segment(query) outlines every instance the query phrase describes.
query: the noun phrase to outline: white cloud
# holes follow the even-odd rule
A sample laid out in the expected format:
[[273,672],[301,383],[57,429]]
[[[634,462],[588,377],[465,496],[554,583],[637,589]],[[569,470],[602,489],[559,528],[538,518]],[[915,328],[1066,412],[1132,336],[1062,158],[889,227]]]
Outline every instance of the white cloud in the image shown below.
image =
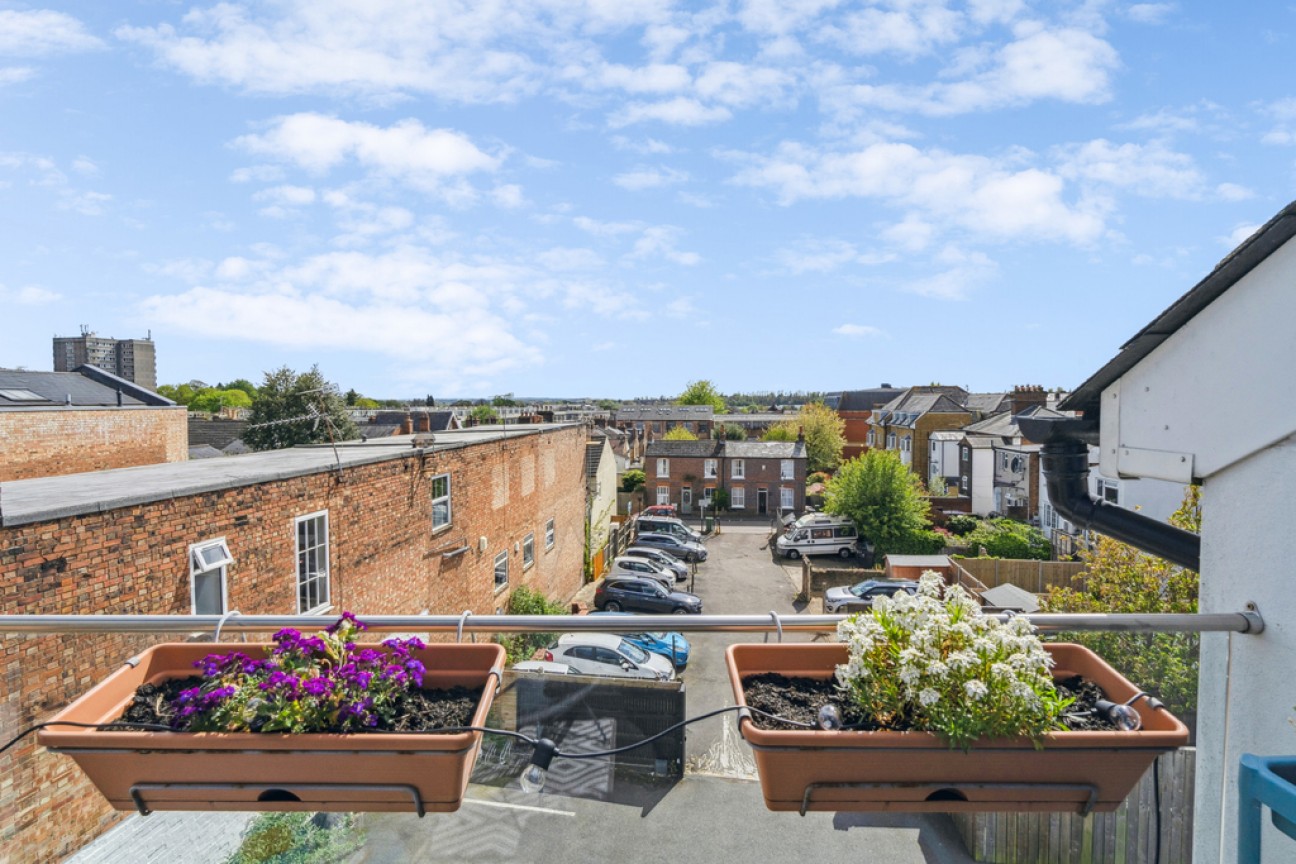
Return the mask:
[[1189,155],[1172,151],[1157,143],[1142,145],[1130,143],[1117,145],[1104,139],[1098,139],[1082,144],[1060,149],[1060,175],[1066,178],[1131,190],[1142,196],[1186,199],[1199,198],[1204,190],[1204,179]]
[[63,295],[36,285],[26,285],[16,289],[8,289],[4,284],[0,283],[0,301],[19,305],[30,306],[46,305],[61,300]]
[[482,151],[465,135],[448,129],[428,129],[415,119],[405,119],[385,128],[362,122],[348,122],[335,117],[312,113],[300,113],[277,118],[264,133],[241,136],[234,143],[250,153],[292,163],[308,171],[321,174],[350,161],[377,174],[405,180],[425,186],[436,186],[451,178],[482,171],[494,171],[501,160]]
[[236,183],[261,182],[277,182],[285,178],[285,172],[281,167],[272,165],[256,165],[237,169],[230,174],[230,181]]
[[1221,200],[1230,201],[1237,201],[1248,200],[1255,197],[1255,192],[1247,187],[1227,182],[1218,184],[1215,189],[1215,193]]
[[674,64],[654,64],[633,68],[617,64],[608,64],[599,69],[594,75],[593,83],[603,87],[623,90],[630,93],[643,94],[660,94],[678,92],[691,85],[691,76],[685,67]]
[[63,13],[47,10],[18,11],[14,10],[0,10],[0,55],[21,56],[43,56],[53,54],[90,50],[102,47],[103,43],[89,32],[79,20]]
[[34,76],[35,70],[29,67],[0,67],[0,86],[16,84],[29,79]]
[[732,115],[728,109],[718,106],[708,106],[695,99],[680,97],[671,100],[652,103],[634,102],[613,113],[608,122],[612,127],[617,128],[642,122],[657,121],[672,125],[689,126],[698,126],[716,124],[729,119]]
[[789,92],[796,82],[796,78],[790,73],[779,69],[725,61],[718,61],[707,64],[696,81],[696,92],[705,99],[732,108],[744,108],[760,105],[766,107],[787,102]]
[[845,323],[834,328],[831,332],[841,335],[853,338],[874,337],[885,335],[883,331],[875,327],[850,323]]
[[284,185],[259,191],[252,196],[254,201],[297,207],[311,204],[316,201],[316,194],[314,188],[290,185]]
[[1132,5],[1125,10],[1126,16],[1131,20],[1139,23],[1154,24],[1162,23],[1176,8],[1175,4],[1169,3],[1140,3]]
[[516,209],[525,206],[526,202],[521,186],[514,184],[502,184],[493,188],[490,193],[491,200],[499,207],[506,209]]
[[573,224],[580,229],[593,235],[607,237],[631,233],[641,230],[642,225],[635,222],[606,222],[580,216],[572,218]]
[[928,277],[912,280],[901,287],[907,292],[935,299],[950,300],[966,300],[973,289],[991,279],[997,272],[997,264],[982,252],[967,252],[957,247],[949,246],[940,251],[934,261],[947,268]]
[[992,238],[1039,237],[1085,243],[1094,241],[1104,230],[1102,209],[1092,200],[1070,205],[1063,197],[1064,180],[1059,176],[1037,168],[1015,168],[983,156],[951,154],[938,150],[923,151],[904,143],[876,144],[857,151],[822,153],[797,144],[783,144],[773,157],[734,156],[750,163],[733,178],[737,184],[775,189],[784,205],[803,199],[879,198],[903,207],[924,221],[937,221]]
[[901,222],[889,227],[883,231],[881,236],[889,242],[909,252],[919,252],[926,248],[932,240],[935,233],[935,228],[931,223],[914,214],[910,214]]
[[638,191],[681,183],[688,179],[688,173],[664,166],[656,168],[642,167],[635,170],[616,175],[613,179],[614,184],[630,191]]
[[[1015,40],[1000,48],[982,64],[979,54],[963,56],[962,63],[989,67],[960,80],[915,86],[891,84],[845,84],[829,90],[827,102],[855,111],[868,106],[899,112],[943,116],[1025,104],[1046,99],[1085,104],[1105,103],[1110,97],[1110,76],[1119,64],[1118,55],[1109,43],[1086,31],[1075,29],[1047,29],[1034,24],[1017,26]],[[958,69],[965,74],[972,70]]]
[[694,252],[681,252],[676,247],[677,242],[683,232],[678,228],[671,226],[655,226],[644,230],[629,256],[632,259],[641,259],[661,257],[673,263],[685,266],[693,266],[701,262],[701,256]]
[[597,270],[605,266],[602,257],[592,250],[587,248],[554,247],[541,253],[537,257],[538,262],[548,269],[556,271],[588,271]]
[[793,273],[803,273],[807,272],[826,273],[859,260],[859,254],[853,245],[843,240],[832,238],[807,240],[796,248],[781,249],[774,256],[781,266]]
[[907,56],[926,54],[958,40],[965,28],[963,17],[958,11],[948,8],[941,2],[895,3],[892,9],[882,8],[883,4],[860,9],[844,16],[840,22],[824,28],[822,36],[843,51],[865,55],[891,53]]
[[1220,238],[1221,243],[1230,249],[1233,249],[1240,245],[1262,227],[1259,223],[1241,223],[1236,226],[1227,236]]
[[667,303],[664,308],[665,314],[669,317],[680,319],[694,318],[698,315],[700,311],[690,297],[679,297]]
[[639,140],[633,140],[620,135],[611,137],[612,143],[617,147],[624,150],[647,155],[666,155],[676,152],[676,148],[664,142],[651,138]]
[[1263,107],[1262,112],[1272,118],[1276,123],[1275,127],[1262,137],[1262,143],[1270,145],[1285,146],[1296,144],[1296,98],[1289,97],[1284,99],[1277,100]]

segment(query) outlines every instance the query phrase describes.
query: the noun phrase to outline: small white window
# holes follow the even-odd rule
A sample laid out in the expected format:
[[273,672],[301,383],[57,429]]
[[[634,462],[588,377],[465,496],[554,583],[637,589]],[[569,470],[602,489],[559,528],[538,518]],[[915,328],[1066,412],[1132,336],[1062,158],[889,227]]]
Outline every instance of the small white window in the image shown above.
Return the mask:
[[547,550],[553,548],[555,541],[555,521],[551,519],[547,521],[545,528],[545,544]]
[[741,509],[745,508],[745,486],[736,486],[731,489],[730,509]]
[[793,489],[789,487],[780,487],[780,507],[785,510],[789,510],[795,507],[794,500]]
[[714,495],[714,486],[706,486],[703,491],[703,500],[710,504]]
[[704,478],[715,478],[717,471],[717,459],[704,459]]
[[745,479],[745,464],[743,459],[735,459],[732,463],[732,477],[735,479]]
[[668,478],[670,475],[669,462],[669,458],[659,458],[657,461],[657,478]]
[[656,503],[659,505],[670,505],[670,486],[658,486],[656,494]]
[[794,479],[794,461],[790,459],[783,459],[780,464],[780,480],[790,480]]
[[523,569],[529,568],[534,562],[534,534],[528,534],[522,542]]
[[327,511],[317,512],[295,519],[296,541],[298,614],[307,614],[325,609],[330,603],[329,558],[329,536]]
[[449,474],[433,476],[431,489],[432,503],[432,525],[434,533],[450,526],[452,520],[451,499],[450,490],[451,486]]
[[507,587],[509,575],[508,551],[498,553],[494,560],[494,584],[497,591]]
[[189,546],[192,613],[196,615],[220,615],[225,613],[227,605],[226,567],[233,562],[226,543],[223,538]]

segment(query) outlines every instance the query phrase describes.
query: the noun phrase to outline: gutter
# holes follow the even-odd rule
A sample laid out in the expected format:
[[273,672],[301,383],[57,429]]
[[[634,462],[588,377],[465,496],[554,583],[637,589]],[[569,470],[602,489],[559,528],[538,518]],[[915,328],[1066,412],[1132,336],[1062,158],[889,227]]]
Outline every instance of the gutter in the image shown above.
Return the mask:
[[1090,497],[1088,493],[1089,458],[1088,447],[1098,441],[1098,418],[1049,418],[1017,417],[1017,422],[1026,440],[1042,443],[1041,462],[1050,503],[1063,517],[1082,529],[1094,530],[1196,572],[1200,572],[1200,536],[1196,534]]

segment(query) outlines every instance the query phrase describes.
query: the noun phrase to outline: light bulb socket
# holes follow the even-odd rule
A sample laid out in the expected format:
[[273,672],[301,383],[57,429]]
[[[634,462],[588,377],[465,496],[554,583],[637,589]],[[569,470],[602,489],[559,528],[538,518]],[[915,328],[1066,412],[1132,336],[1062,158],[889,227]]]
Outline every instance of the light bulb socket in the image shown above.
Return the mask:
[[557,750],[557,745],[552,740],[545,738],[541,738],[536,743],[530,764],[545,770],[549,768]]

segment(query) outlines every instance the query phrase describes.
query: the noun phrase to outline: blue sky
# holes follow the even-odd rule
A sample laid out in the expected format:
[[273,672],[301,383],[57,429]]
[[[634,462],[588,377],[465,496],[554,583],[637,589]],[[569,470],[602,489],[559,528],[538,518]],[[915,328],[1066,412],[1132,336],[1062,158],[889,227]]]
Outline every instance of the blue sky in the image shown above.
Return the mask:
[[1296,196],[1296,7],[1288,4],[767,0],[713,4],[643,0],[410,2],[318,0],[186,4],[152,1],[48,6],[0,3],[0,366],[51,369],[51,336],[75,334],[81,324],[118,339],[153,333],[161,381],[259,379],[267,368],[319,366],[332,381],[377,397],[496,394],[625,396],[677,393],[693,378],[711,378],[721,390],[834,389],[941,382],[987,391],[1028,383],[1074,388],[1251,232]]

